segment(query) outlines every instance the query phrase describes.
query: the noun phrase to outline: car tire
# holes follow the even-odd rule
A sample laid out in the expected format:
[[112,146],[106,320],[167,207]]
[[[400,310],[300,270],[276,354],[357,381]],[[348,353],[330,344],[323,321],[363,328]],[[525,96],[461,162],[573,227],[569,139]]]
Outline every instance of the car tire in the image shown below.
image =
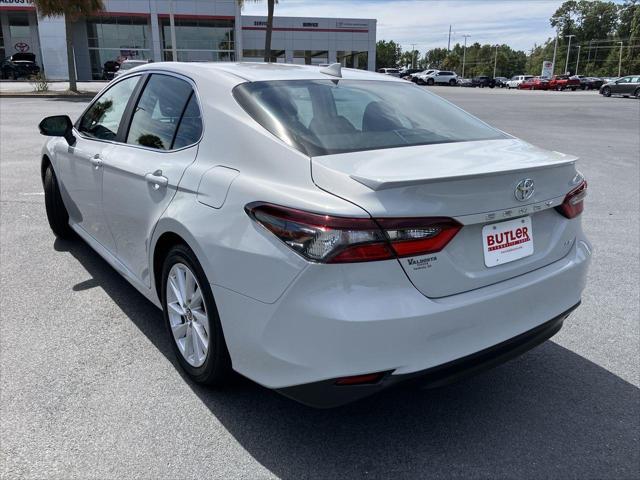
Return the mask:
[[215,386],[221,386],[228,382],[232,372],[230,356],[226,344],[218,312],[209,283],[203,269],[193,252],[185,245],[176,245],[167,253],[162,270],[161,299],[166,328],[176,356],[182,368],[195,382]]
[[571,90],[572,91],[576,91],[576,87],[572,87]]
[[454,86],[456,85],[456,81],[452,79],[452,80],[449,81],[449,86]]
[[45,197],[45,208],[48,222],[52,231],[58,238],[67,239],[73,238],[74,234],[69,224],[69,216],[61,196],[58,181],[52,166],[49,164],[45,171],[43,182]]
[[602,95],[606,97],[610,97],[611,95],[611,91],[609,87],[604,87],[602,91]]
[[637,88],[634,92],[634,96],[636,99],[640,99],[640,88]]
[[434,85],[435,84],[435,80],[433,78],[429,78],[428,80],[427,78],[426,84],[430,86]]

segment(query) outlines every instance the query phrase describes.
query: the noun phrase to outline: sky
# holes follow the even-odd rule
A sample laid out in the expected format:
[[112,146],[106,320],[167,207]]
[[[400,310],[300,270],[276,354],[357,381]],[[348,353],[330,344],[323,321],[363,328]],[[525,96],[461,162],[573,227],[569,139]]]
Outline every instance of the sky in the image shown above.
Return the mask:
[[[357,18],[377,18],[377,40],[394,40],[402,45],[403,50],[411,50],[413,43],[420,52],[437,47],[447,47],[449,25],[452,25],[451,45],[464,42],[463,34],[470,35],[467,43],[507,44],[516,49],[528,51],[536,44],[542,44],[555,34],[549,23],[549,18],[564,1],[560,0],[280,0],[275,9],[275,16],[301,16]],[[254,3],[247,1],[242,14],[249,15],[266,15],[266,1]]]

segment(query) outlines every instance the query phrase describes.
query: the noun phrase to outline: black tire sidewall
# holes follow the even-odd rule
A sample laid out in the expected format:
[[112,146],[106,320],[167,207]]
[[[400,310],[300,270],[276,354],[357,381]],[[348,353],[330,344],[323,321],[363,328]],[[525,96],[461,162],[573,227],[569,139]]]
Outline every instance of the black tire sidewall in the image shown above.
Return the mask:
[[[231,363],[224,336],[216,304],[206,275],[195,255],[186,245],[177,245],[170,250],[166,257],[162,267],[161,300],[166,329],[168,333],[170,342],[177,358],[181,366],[195,382],[212,385],[223,384],[229,377],[231,370]],[[194,367],[189,364],[179,350],[171,330],[166,301],[166,294],[167,282],[170,270],[177,263],[181,263],[187,266],[196,277],[202,291],[209,322],[209,346],[206,359],[202,366]]]
[[67,239],[72,237],[73,231],[69,225],[69,216],[61,196],[58,181],[52,166],[48,165],[45,170],[43,181],[43,185],[45,193],[45,208],[48,222],[53,233],[58,237]]

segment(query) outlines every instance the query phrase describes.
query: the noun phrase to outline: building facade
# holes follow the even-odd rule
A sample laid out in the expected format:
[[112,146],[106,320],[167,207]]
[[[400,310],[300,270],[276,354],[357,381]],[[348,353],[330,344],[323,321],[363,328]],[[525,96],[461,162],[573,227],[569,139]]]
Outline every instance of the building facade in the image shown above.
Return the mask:
[[[237,0],[104,0],[105,10],[96,16],[79,20],[73,24],[73,43],[78,80],[101,80],[105,63],[127,59],[144,59],[156,61],[263,61],[266,17],[242,16]],[[275,17],[272,38],[272,61],[305,64],[318,64],[340,62],[346,67],[375,70],[376,20],[366,19]],[[65,23],[63,17],[47,18],[39,17],[32,0],[0,0],[0,60],[17,52],[32,52],[50,80],[67,79],[67,69]]]

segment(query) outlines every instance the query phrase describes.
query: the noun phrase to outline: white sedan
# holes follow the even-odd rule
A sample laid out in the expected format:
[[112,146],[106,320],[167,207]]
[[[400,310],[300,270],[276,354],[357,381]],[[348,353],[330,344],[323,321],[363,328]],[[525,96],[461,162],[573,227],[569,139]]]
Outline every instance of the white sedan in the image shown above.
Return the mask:
[[163,312],[167,330],[181,366],[197,382],[222,385],[233,371],[309,405],[327,407],[343,404],[412,378],[429,386],[440,385],[522,353],[552,336],[580,301],[592,250],[580,226],[587,184],[575,167],[576,157],[543,150],[495,129],[422,88],[393,77],[332,65],[328,67],[241,63],[164,63],[139,66],[110,83],[74,123],[66,116],[47,117],[40,124],[41,133],[52,137],[44,146],[41,158],[48,221],[55,235],[65,238],[80,237]]

